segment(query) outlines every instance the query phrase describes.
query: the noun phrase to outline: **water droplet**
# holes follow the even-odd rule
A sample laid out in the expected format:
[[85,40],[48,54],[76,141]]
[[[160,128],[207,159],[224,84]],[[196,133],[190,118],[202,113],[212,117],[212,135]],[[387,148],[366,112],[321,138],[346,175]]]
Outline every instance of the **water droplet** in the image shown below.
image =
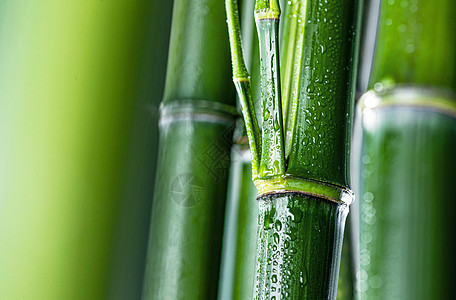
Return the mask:
[[376,92],[380,92],[383,91],[383,90],[384,87],[382,83],[378,82],[374,84],[374,89]]
[[274,243],[279,244],[280,240],[279,234],[278,233],[274,233],[273,235]]
[[274,128],[277,132],[280,128],[279,120],[277,117],[274,121]]
[[364,192],[363,198],[365,201],[370,202],[374,199],[374,195],[370,192],[366,192],[365,194]]
[[268,109],[265,109],[264,112],[264,121],[267,121],[269,119],[270,113]]
[[264,230],[268,230],[272,228],[273,226],[273,220],[272,216],[268,215],[266,215],[264,221]]
[[277,231],[281,231],[282,227],[282,224],[280,220],[277,220],[275,223],[275,228]]
[[313,83],[310,83],[307,87],[307,92],[309,93],[313,93],[314,91],[314,87]]
[[273,283],[277,283],[277,275],[273,275],[271,278],[271,279]]

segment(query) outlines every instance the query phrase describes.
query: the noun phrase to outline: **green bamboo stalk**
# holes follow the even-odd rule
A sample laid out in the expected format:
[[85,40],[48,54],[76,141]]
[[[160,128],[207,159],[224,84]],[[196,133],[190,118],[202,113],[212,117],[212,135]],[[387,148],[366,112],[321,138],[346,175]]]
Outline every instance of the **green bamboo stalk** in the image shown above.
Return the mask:
[[47,1],[43,0],[25,1],[0,1],[0,245],[0,298],[49,300],[74,299],[106,299],[113,262],[112,250],[118,213],[120,209],[127,150],[131,139],[130,133],[139,85],[139,77],[150,12],[150,1]]
[[[344,224],[352,194],[348,188],[348,153],[350,129],[355,54],[357,14],[358,3],[354,1],[318,5],[317,1],[299,1],[299,8],[305,7],[304,14],[286,13],[287,18],[298,18],[305,26],[298,30],[291,30],[285,23],[284,32],[293,32],[303,36],[304,47],[295,51],[303,51],[303,55],[292,55],[298,59],[290,67],[299,69],[288,72],[300,76],[288,76],[279,84],[279,74],[276,24],[279,13],[276,1],[257,1],[256,13],[260,44],[262,81],[263,125],[259,169],[253,179],[259,191],[259,209],[256,276],[254,299],[272,298],[301,299],[335,299]],[[287,87],[292,85],[287,79],[300,82],[295,98],[282,100],[280,96],[280,85]],[[293,42],[301,38],[284,37],[284,48],[290,51],[297,48],[287,45],[287,41]],[[236,1],[227,1],[227,8],[236,7]],[[285,117],[279,113],[284,104],[287,108]],[[232,32],[230,37],[239,33]],[[236,60],[233,67],[236,72]]]
[[227,218],[224,233],[224,242],[223,271],[220,284],[221,290],[218,299],[224,300],[235,299],[247,299],[251,298],[253,290],[253,281],[255,269],[256,234],[257,224],[258,210],[256,201],[254,201],[257,196],[257,191],[252,181],[252,168],[249,150],[243,145],[236,145],[233,149],[233,158],[230,180],[230,184],[229,195],[227,205]]
[[357,192],[360,196],[360,270],[358,275],[360,299],[452,299],[456,293],[454,269],[456,265],[453,253],[456,242],[454,210],[455,206],[453,189],[456,183],[454,150],[456,146],[456,37],[453,32],[456,27],[456,4],[452,1],[383,1],[381,6],[376,45],[370,82],[370,90],[362,98],[358,107],[359,113],[356,140],[356,168]]
[[[246,129],[243,121],[239,120],[237,124],[234,139],[236,144],[232,151],[232,166],[230,172],[229,196],[227,202],[227,209],[224,230],[222,273],[220,282],[219,300],[242,299],[250,299],[253,292],[253,282],[255,267],[256,235],[258,208],[255,200],[258,194],[255,186],[252,181],[252,166]],[[258,40],[255,31],[255,19],[252,13],[255,5],[255,0],[241,1],[242,35],[242,40],[247,68],[252,71],[252,82],[251,89],[253,103],[258,106],[260,93],[259,88],[259,61]]]
[[173,5],[172,1],[149,1],[149,7],[146,46],[144,51],[139,80],[138,97],[133,118],[132,137],[128,152],[127,169],[124,173],[125,188],[123,192],[118,224],[116,226],[118,232],[113,250],[113,257],[112,276],[110,283],[108,300],[141,299],[148,240],[150,219],[154,187],[156,164],[158,152],[158,132],[159,106],[163,96],[166,74],[166,66],[170,34],[171,18]]
[[[339,274],[337,290],[337,295],[336,299],[341,300],[354,300],[355,294],[355,284],[356,272],[355,261],[357,258],[355,249],[356,245],[354,244],[353,235],[354,231],[352,227],[354,213],[352,209],[347,219],[345,228],[344,237],[341,253],[340,271]],[[349,207],[353,209],[353,206]]]
[[215,0],[179,0],[174,3],[172,30],[165,93],[161,108],[159,152],[156,187],[152,212],[147,263],[143,295],[143,299],[216,299],[221,249],[221,241],[224,216],[230,152],[235,113],[235,100],[233,87],[226,84],[230,77],[228,40],[223,7]]

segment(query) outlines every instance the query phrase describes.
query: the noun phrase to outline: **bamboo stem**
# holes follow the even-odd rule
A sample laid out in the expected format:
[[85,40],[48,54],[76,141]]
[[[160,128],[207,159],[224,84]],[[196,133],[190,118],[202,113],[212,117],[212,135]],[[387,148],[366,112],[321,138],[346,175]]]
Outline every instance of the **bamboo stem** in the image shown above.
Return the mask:
[[242,108],[244,120],[248,136],[252,159],[252,176],[255,180],[258,176],[260,167],[260,159],[261,147],[260,132],[257,121],[253,102],[251,94],[250,77],[244,62],[241,36],[240,31],[238,7],[237,0],[226,0],[225,4],[227,15],[228,32],[229,34],[233,71],[233,79]]
[[145,279],[143,291],[143,299],[216,299],[219,270],[230,152],[232,144],[232,133],[236,116],[234,87],[225,83],[230,80],[228,37],[224,21],[224,10],[216,0],[176,0],[174,4],[173,21],[165,93],[160,112],[160,133],[156,188],[153,203]]
[[255,299],[335,299],[337,289],[338,269],[345,221],[348,211],[348,207],[334,202],[298,193],[276,193],[278,194],[262,196],[259,200],[258,242],[255,289]]
[[260,61],[261,94],[262,116],[262,143],[260,169],[260,179],[272,178],[285,174],[285,167],[283,127],[282,105],[280,91],[280,75],[278,41],[278,30],[280,12],[277,1],[256,1],[255,16],[259,40]]
[[[277,36],[277,21],[280,14],[276,1],[259,1],[256,5],[256,16],[260,42],[263,116],[268,122],[263,122],[262,151],[259,176],[254,181],[259,191],[260,212],[257,251],[257,272],[254,298],[321,299],[326,298],[333,299],[336,294],[341,244],[347,208],[352,199],[352,194],[348,187],[348,153],[350,137],[352,101],[354,87],[353,80],[355,74],[353,63],[356,59],[356,29],[359,12],[359,3],[353,0],[322,5],[316,1],[299,1],[298,8],[306,14],[297,18],[306,25],[298,31],[286,26],[296,26],[299,22],[286,22],[284,32],[294,32],[297,36],[284,38],[284,46],[290,54],[292,47],[286,43],[301,43],[306,46],[297,50],[296,59],[299,65],[286,64],[294,70],[283,70],[290,81],[290,74],[299,74],[298,78],[291,79],[300,83],[287,83],[297,90],[295,99],[285,100],[286,116],[282,114],[282,101],[280,94]],[[297,214],[309,213],[308,219],[315,223],[324,222],[331,233],[327,236],[308,227],[306,221],[292,226],[291,213],[285,209],[287,203],[294,203]],[[300,241],[293,244],[286,230],[282,232],[282,228],[292,228],[300,232]],[[317,255],[310,257],[303,247],[310,241],[323,241],[314,244]],[[289,155],[285,160],[284,132],[293,132],[287,138],[290,142]],[[290,256],[290,251],[285,249],[285,242],[296,246],[297,256]],[[298,274],[306,274],[311,283],[308,287],[303,285]],[[325,207],[338,214],[320,214],[317,207]],[[313,261],[311,271],[307,272],[305,261]],[[279,219],[277,232],[268,231]],[[278,251],[277,238],[284,243]],[[286,126],[292,126],[284,128],[283,117],[287,120]]]
[[359,131],[355,136],[359,143],[358,173],[359,187],[357,192],[360,196],[360,252],[359,293],[363,299],[390,299],[401,296],[407,299],[451,299],[455,293],[454,278],[455,259],[451,259],[456,241],[454,230],[456,223],[451,213],[456,208],[452,189],[456,184],[454,173],[456,166],[456,160],[453,154],[456,143],[456,97],[440,90],[410,86],[397,88],[378,94],[371,91],[363,96],[360,103],[361,110]]
[[453,188],[456,184],[454,149],[456,145],[456,38],[454,34],[456,6],[454,1],[445,0],[432,2],[415,0],[407,2],[401,1],[385,1],[381,2],[376,45],[368,92],[363,95],[358,106],[358,125],[355,137],[358,156],[355,162],[356,166],[357,193],[360,197],[360,253],[359,292],[362,299],[391,299],[400,297],[406,299],[450,299],[456,294],[454,270],[456,266],[456,261],[452,259],[456,236],[453,229],[456,225],[452,212],[455,208]]

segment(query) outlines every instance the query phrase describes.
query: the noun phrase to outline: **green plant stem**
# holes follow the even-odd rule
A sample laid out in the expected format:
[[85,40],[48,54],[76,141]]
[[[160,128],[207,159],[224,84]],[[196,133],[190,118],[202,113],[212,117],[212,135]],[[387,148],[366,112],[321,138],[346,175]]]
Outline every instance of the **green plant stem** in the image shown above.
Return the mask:
[[354,77],[356,73],[353,67],[357,60],[357,31],[360,2],[352,0],[324,2],[316,1],[297,1],[301,4],[291,4],[288,8],[285,21],[285,31],[294,33],[298,36],[291,39],[291,47],[284,43],[285,49],[295,49],[295,58],[291,66],[293,76],[288,76],[284,79],[292,82],[283,82],[283,86],[295,86],[295,92],[286,93],[292,99],[284,99],[284,103],[288,105],[286,120],[286,137],[291,136],[289,150],[287,157],[288,164],[287,171],[289,175],[323,182],[327,182],[344,187],[349,187],[349,155],[354,89]]
[[342,247],[341,254],[340,267],[337,290],[336,300],[354,300],[355,294],[354,287],[355,289],[355,280],[356,276],[355,259],[357,259],[355,249],[357,249],[353,239],[353,210],[349,215],[346,222]]
[[218,299],[225,300],[237,299],[235,300],[249,299],[252,297],[253,289],[253,279],[255,275],[255,263],[256,235],[258,211],[258,206],[255,200],[257,196],[257,191],[252,181],[252,168],[249,150],[242,145],[237,145],[233,147],[232,169],[231,167],[229,198],[227,204],[227,219],[225,224],[224,239],[224,244],[223,271],[220,284],[222,287],[221,293]]
[[456,183],[454,150],[456,142],[456,37],[453,31],[456,25],[456,2],[446,0],[434,2],[415,0],[411,1],[383,1],[381,5],[375,53],[370,81],[370,90],[362,97],[359,105],[358,126],[355,136],[357,156],[356,165],[357,193],[360,199],[360,294],[363,299],[391,299],[400,297],[406,299],[450,299],[456,294],[454,271],[456,264],[453,255],[456,238],[453,229],[456,225],[450,212],[454,211],[454,195],[452,191]]
[[[221,287],[218,299],[223,300],[239,300],[252,298],[253,289],[253,280],[255,273],[256,233],[258,210],[256,199],[258,192],[252,181],[252,162],[247,140],[247,135],[244,122],[238,120],[234,138],[236,144],[232,150],[232,163],[230,171],[229,197],[227,201],[227,210],[223,238],[223,257],[221,278],[219,283]],[[255,4],[254,0],[242,1],[242,40],[246,55],[245,59],[247,66],[252,72],[252,96],[259,94],[259,67],[257,35],[255,31],[255,21],[253,12]],[[254,100],[255,104],[260,102]]]
[[233,74],[233,79],[241,105],[252,157],[252,175],[255,180],[258,176],[260,165],[261,142],[260,137],[260,132],[257,121],[251,92],[250,77],[244,63],[242,44],[240,31],[238,7],[237,0],[226,0],[225,5],[227,17],[228,30],[230,45]]
[[259,200],[258,241],[258,250],[256,273],[255,299],[335,299],[336,295],[340,256],[345,220],[349,207],[337,203],[299,193],[278,194],[262,196]]
[[452,258],[456,240],[455,228],[456,222],[452,212],[456,209],[453,188],[456,184],[454,150],[456,146],[456,97],[445,95],[443,91],[411,87],[399,87],[379,95],[369,91],[361,100],[360,130],[356,135],[359,145],[358,171],[360,207],[360,252],[359,291],[362,299],[392,299],[400,296],[406,299],[451,299],[456,293],[454,272],[456,261]]
[[232,133],[236,113],[235,108],[235,94],[232,86],[226,84],[230,79],[230,73],[228,40],[223,9],[216,0],[176,0],[174,4],[173,19],[165,94],[161,107],[159,152],[156,187],[152,211],[147,262],[143,294],[143,299],[216,299],[217,293],[222,234],[227,186],[230,149],[232,145]]
[[[277,41],[277,20],[280,13],[275,1],[257,1],[256,14],[260,42],[263,115],[263,136],[259,176],[254,180],[260,194],[259,227],[257,245],[257,274],[255,280],[255,299],[283,298],[290,299],[335,299],[343,230],[348,205],[352,199],[348,178],[348,152],[350,144],[351,118],[355,72],[353,66],[357,56],[356,48],[358,42],[356,35],[359,12],[359,1],[347,0],[342,2],[321,3],[317,1],[300,1],[299,11],[306,14],[298,16],[286,13],[287,19],[291,17],[298,18],[298,22],[286,22],[284,32],[294,32],[298,37],[288,37],[283,41],[288,54],[292,48],[287,41],[296,45],[296,40],[302,40],[303,47],[294,51],[303,51],[301,59],[297,53],[297,64],[291,64],[293,71],[284,70],[287,80],[300,81],[298,91],[294,95],[298,98],[285,100],[287,116],[281,114],[282,101],[280,93]],[[296,213],[306,214],[306,221],[293,226],[291,213],[296,206]],[[284,132],[292,132],[289,157],[285,157]],[[300,234],[298,243],[288,237],[291,228]],[[325,228],[316,230],[308,224],[325,224]],[[286,27],[302,23],[306,24],[298,30]],[[314,247],[312,254],[304,248],[311,242]],[[303,284],[301,273],[310,280],[308,285]],[[268,231],[278,219],[276,232]],[[283,118],[287,120],[287,127],[283,127]],[[283,250],[292,244],[293,250]],[[291,79],[290,73],[299,75]],[[293,251],[299,254],[291,255]],[[289,83],[293,87],[298,85]]]
[[272,0],[270,4],[272,9],[262,8],[261,1],[257,1],[255,13],[259,44],[260,56],[261,99],[262,113],[262,139],[261,158],[259,174],[261,179],[271,178],[283,175],[285,171],[284,143],[283,132],[283,126],[282,105],[280,91],[279,60],[278,41],[279,15],[278,4]]
[[297,34],[303,32],[305,27],[305,22],[302,22],[302,16],[305,16],[306,6],[304,1],[294,1],[287,7],[286,16],[284,19],[284,32],[282,36],[282,43],[283,45],[281,53],[281,71],[282,79],[281,84],[283,113],[284,117],[283,121],[286,129],[285,133],[285,154],[287,159],[291,151],[292,139],[296,126],[293,125],[296,121],[297,105],[299,97],[299,88],[301,81],[296,79],[300,77],[303,54],[303,50],[304,34]]
[[454,30],[456,23],[454,16],[456,12],[456,3],[450,0],[436,1],[413,0],[408,2],[396,1],[382,1],[377,36],[377,43],[374,57],[370,82],[371,90],[377,82],[386,87],[390,87],[398,83],[409,83],[439,87],[456,90],[456,54],[456,37]]
[[128,152],[127,168],[123,175],[125,188],[122,194],[122,205],[119,211],[118,232],[113,252],[113,264],[108,299],[113,300],[137,299],[141,298],[148,241],[149,227],[153,195],[153,189],[158,151],[158,122],[159,116],[158,111],[160,103],[163,97],[171,20],[173,3],[169,1],[145,1],[151,4],[149,22],[147,26],[145,56],[141,64],[138,94],[138,101],[133,117],[132,136]]

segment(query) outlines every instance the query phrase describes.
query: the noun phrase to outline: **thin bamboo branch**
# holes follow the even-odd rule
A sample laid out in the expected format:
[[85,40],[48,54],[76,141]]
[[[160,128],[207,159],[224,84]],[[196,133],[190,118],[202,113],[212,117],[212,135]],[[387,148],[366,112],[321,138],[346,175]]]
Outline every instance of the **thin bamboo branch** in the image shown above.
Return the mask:
[[239,17],[237,0],[226,0],[225,2],[227,17],[228,30],[230,41],[230,46],[233,70],[233,79],[241,104],[251,152],[252,160],[252,175],[255,180],[258,177],[260,165],[260,155],[262,147],[259,128],[255,113],[254,105],[251,94],[250,77],[245,65],[243,55],[242,42],[240,32]]

